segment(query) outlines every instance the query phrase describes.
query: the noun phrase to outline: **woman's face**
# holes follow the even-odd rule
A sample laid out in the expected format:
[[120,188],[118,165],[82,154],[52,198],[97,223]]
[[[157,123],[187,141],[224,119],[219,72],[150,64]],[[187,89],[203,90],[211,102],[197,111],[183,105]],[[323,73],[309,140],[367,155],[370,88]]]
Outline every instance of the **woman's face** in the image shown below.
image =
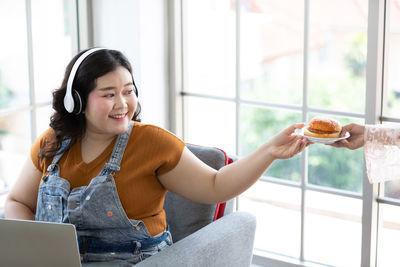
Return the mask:
[[125,68],[120,66],[115,70],[97,78],[94,90],[90,92],[84,114],[86,118],[86,132],[89,134],[97,134],[113,136],[120,134],[126,131],[136,109],[138,104],[138,100],[135,94],[132,77],[129,71]]

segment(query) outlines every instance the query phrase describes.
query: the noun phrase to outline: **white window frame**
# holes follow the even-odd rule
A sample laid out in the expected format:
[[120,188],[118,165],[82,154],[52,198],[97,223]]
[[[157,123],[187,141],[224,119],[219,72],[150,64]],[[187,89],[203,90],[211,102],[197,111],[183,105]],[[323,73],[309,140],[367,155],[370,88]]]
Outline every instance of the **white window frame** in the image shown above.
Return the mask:
[[[4,117],[15,113],[29,111],[30,113],[30,140],[32,144],[37,139],[37,109],[44,107],[50,107],[52,103],[51,101],[37,102],[35,97],[36,93],[34,78],[34,68],[33,47],[32,24],[32,9],[31,4],[32,0],[25,0],[25,5],[27,44],[28,68],[29,81],[28,85],[29,93],[29,104],[15,108],[7,108],[0,110],[0,117]],[[74,14],[73,22],[74,24],[72,36],[74,41],[72,51],[77,52],[82,45],[88,45],[88,29],[87,24],[81,23],[83,27],[78,27],[79,22],[78,19],[78,4],[82,14],[88,10],[87,1],[71,0],[72,8],[71,14]],[[6,188],[0,191],[0,197],[3,197],[8,194],[10,188]],[[81,15],[83,19],[87,15]],[[79,36],[84,36],[84,38],[79,38]],[[85,18],[80,21],[86,21]]]
[[[184,97],[189,96],[224,100],[236,103],[236,153],[239,154],[239,123],[240,105],[245,104],[283,108],[302,112],[302,120],[307,121],[307,114],[311,112],[324,114],[346,116],[365,120],[365,124],[375,124],[383,121],[400,122],[400,120],[382,116],[382,99],[385,82],[385,72],[384,68],[385,56],[385,38],[389,0],[369,0],[368,7],[368,27],[366,85],[365,113],[342,112],[308,107],[308,56],[309,22],[309,0],[304,0],[305,5],[304,16],[304,59],[303,102],[301,106],[249,101],[240,99],[240,61],[240,14],[239,1],[236,2],[236,98],[217,97],[187,92],[185,90],[184,62],[183,25],[184,17],[182,4],[184,0],[170,0],[168,5],[169,23],[168,28],[169,34],[170,76],[170,129],[183,138],[185,137],[184,108]],[[363,188],[361,194],[312,185],[306,183],[307,171],[307,153],[302,153],[302,179],[300,185],[292,182],[270,178],[261,178],[266,181],[300,188],[302,192],[301,197],[301,247],[298,259],[256,251],[254,251],[253,264],[271,266],[320,266],[313,263],[305,262],[303,250],[304,244],[304,220],[306,191],[309,190],[358,199],[362,199],[362,229],[361,266],[365,267],[376,266],[377,262],[377,239],[379,223],[378,219],[379,203],[400,206],[400,202],[379,196],[379,184],[369,184],[366,174],[365,167],[363,165]],[[237,206],[241,203],[237,200]]]

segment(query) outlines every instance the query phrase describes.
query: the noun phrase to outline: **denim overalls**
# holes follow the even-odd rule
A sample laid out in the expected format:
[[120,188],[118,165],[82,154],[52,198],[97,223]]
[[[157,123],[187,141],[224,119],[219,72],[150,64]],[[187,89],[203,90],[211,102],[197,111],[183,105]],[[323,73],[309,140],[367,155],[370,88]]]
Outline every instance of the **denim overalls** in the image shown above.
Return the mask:
[[[134,264],[164,249],[172,244],[172,239],[168,230],[154,237],[150,235],[146,227],[142,221],[128,218],[119,199],[113,175],[120,170],[120,163],[134,123],[131,122],[127,131],[117,137],[110,159],[104,166],[98,176],[92,179],[89,185],[75,188],[71,191],[69,182],[60,176],[57,163],[63,154],[57,154],[47,169],[48,174],[42,178],[43,181],[39,188],[35,220],[75,224],[77,231],[82,262],[117,262],[123,264],[129,263]],[[68,144],[70,140],[64,140],[60,150]]]

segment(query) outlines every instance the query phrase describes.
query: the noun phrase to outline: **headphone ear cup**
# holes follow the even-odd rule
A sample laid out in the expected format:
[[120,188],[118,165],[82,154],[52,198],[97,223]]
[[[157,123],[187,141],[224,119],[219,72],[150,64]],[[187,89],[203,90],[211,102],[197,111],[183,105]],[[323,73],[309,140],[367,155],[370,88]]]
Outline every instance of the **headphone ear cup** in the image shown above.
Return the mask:
[[77,115],[81,113],[82,111],[82,101],[81,97],[77,91],[76,90],[72,90],[72,94],[74,102],[74,108],[73,113]]

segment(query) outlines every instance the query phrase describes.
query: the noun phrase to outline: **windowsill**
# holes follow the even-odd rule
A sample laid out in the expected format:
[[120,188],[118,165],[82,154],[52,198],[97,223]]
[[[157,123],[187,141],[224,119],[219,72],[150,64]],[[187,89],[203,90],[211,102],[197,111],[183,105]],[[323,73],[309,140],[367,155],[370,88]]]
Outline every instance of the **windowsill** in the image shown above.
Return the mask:
[[309,262],[300,261],[300,260],[285,256],[260,250],[254,248],[252,263],[253,266],[260,266],[283,267],[324,267],[328,265],[325,265]]

